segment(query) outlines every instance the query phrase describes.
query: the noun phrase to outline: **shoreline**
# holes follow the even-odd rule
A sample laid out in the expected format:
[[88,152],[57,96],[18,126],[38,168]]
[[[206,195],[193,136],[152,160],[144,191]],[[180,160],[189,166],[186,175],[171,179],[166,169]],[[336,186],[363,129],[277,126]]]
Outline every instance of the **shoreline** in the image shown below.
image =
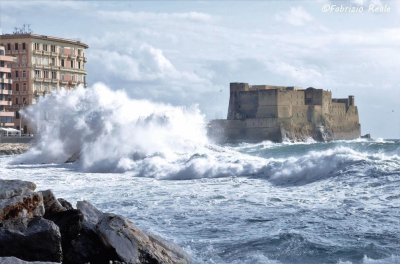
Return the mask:
[[21,154],[27,151],[32,146],[31,143],[0,143],[0,155],[6,155]]

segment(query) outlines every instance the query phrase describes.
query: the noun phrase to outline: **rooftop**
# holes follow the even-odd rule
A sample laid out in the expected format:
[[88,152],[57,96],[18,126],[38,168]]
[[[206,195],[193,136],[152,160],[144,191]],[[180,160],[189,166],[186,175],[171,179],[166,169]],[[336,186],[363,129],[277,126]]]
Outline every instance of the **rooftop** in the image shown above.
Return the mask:
[[83,43],[78,40],[68,39],[57,37],[44,35],[40,35],[31,33],[25,33],[21,34],[6,34],[0,35],[0,39],[13,39],[28,38],[45,40],[56,41],[66,43],[68,44],[79,45],[85,48],[88,48],[89,46],[87,44]]

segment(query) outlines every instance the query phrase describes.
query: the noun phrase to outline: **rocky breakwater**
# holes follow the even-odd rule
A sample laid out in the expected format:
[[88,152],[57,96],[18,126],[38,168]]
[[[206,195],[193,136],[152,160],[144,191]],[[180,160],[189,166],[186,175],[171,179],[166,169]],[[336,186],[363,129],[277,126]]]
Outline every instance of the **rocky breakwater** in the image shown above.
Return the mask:
[[126,218],[115,214],[102,212],[86,201],[78,201],[75,210],[68,201],[60,198],[58,200],[50,190],[42,191],[35,191],[36,185],[31,182],[16,180],[0,180],[0,263],[27,263],[24,261],[37,261],[63,263],[138,263],[155,264],[160,263],[171,264],[175,263],[184,264],[189,263],[189,257],[181,248],[154,235],[142,231]]

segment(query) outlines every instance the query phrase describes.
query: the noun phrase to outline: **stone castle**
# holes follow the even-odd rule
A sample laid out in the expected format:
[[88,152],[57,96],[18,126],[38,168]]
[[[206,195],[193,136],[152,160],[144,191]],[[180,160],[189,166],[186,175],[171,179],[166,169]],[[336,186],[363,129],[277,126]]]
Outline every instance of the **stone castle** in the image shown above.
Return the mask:
[[213,120],[209,123],[208,132],[211,137],[219,142],[238,142],[242,141],[249,142],[268,140],[279,142],[287,140],[294,141],[303,141],[311,138],[318,141],[326,141],[340,139],[354,139],[360,137],[360,128],[358,110],[354,102],[354,96],[342,99],[332,98],[332,92],[313,88],[301,89],[297,87],[272,86],[268,85],[250,85],[246,83],[230,83],[230,96],[227,120]]

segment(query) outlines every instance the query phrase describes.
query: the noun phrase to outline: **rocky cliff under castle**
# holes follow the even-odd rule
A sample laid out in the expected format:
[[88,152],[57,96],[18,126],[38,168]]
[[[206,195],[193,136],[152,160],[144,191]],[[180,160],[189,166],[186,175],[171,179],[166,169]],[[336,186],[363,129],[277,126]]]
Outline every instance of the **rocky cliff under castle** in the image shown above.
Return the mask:
[[357,106],[355,106],[354,95],[341,99],[332,98],[332,93],[326,90],[313,88],[302,89],[297,87],[292,87],[261,85],[250,85],[246,83],[230,83],[230,98],[227,119],[212,120],[209,124],[208,131],[209,136],[218,142],[254,142],[266,140],[281,142],[286,140],[293,141],[303,141],[311,138],[318,141],[325,141],[341,139],[354,139],[360,137],[360,126]]

